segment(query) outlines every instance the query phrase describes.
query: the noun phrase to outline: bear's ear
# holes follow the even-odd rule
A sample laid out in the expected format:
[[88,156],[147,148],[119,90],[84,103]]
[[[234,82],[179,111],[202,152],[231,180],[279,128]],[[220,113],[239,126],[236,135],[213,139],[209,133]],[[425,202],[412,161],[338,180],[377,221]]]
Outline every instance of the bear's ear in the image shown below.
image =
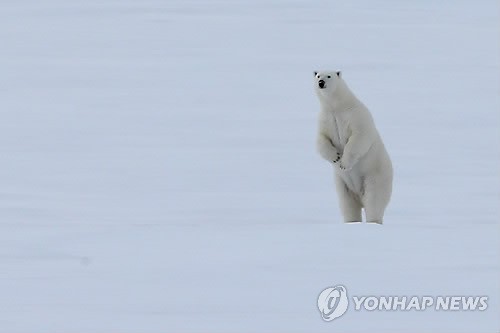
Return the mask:
[[314,71],[314,76],[315,76],[319,73],[317,71]]
[[341,71],[337,71],[336,73],[338,77],[341,77],[342,74]]

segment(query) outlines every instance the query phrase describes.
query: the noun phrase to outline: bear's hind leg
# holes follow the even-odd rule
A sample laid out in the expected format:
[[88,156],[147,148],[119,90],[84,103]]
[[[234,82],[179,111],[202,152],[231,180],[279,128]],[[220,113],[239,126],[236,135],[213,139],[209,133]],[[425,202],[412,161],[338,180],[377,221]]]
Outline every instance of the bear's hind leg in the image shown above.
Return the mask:
[[375,223],[382,224],[384,215],[385,209],[389,202],[391,193],[391,189],[390,184],[382,184],[370,183],[372,184],[367,183],[365,186],[365,192],[362,198],[363,204],[365,210],[366,220],[369,223]]
[[336,186],[339,200],[340,208],[342,212],[344,219],[344,223],[362,222],[362,206],[359,200],[355,194],[351,191],[349,189],[343,180],[337,174],[336,179]]
[[365,211],[366,219],[367,223],[372,223],[383,224],[384,208],[381,208],[379,205],[371,203],[367,203],[365,207]]

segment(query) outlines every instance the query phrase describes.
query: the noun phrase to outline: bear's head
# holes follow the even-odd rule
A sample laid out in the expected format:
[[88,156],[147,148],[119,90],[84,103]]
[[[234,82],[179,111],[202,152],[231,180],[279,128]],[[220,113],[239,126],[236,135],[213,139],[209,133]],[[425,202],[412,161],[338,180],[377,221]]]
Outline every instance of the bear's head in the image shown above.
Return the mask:
[[314,71],[314,81],[316,92],[321,95],[326,94],[331,94],[337,89],[338,83],[341,79],[341,71],[320,71],[322,72]]

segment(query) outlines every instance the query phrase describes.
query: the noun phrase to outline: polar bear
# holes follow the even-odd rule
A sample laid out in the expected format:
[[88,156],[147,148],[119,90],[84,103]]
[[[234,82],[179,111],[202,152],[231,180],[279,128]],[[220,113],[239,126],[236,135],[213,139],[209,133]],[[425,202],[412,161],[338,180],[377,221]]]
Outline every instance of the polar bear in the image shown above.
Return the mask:
[[338,71],[314,72],[314,83],[316,92],[320,102],[319,127],[317,142],[317,148],[321,156],[334,165],[335,173],[335,180],[340,206],[345,222],[362,222],[362,209],[364,208],[367,222],[382,224],[385,209],[391,197],[392,189],[393,170],[391,161],[369,111],[353,94]]

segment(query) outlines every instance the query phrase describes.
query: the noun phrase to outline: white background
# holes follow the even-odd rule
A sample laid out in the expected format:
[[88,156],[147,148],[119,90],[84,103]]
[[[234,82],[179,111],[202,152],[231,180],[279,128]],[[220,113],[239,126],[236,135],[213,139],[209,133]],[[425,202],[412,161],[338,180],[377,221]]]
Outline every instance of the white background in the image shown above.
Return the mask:
[[[0,16],[0,332],[376,332],[495,332],[499,329],[499,122],[499,9],[496,1],[333,1],[285,0],[200,1],[2,0]],[[316,119],[319,106],[312,87],[315,69],[339,69],[354,92],[370,108],[393,161],[395,172],[394,193],[383,226],[342,225],[333,183],[332,167],[315,152]],[[487,312],[349,312],[329,324],[322,321],[316,305],[317,296],[325,287],[344,283],[350,295],[489,295]]]

